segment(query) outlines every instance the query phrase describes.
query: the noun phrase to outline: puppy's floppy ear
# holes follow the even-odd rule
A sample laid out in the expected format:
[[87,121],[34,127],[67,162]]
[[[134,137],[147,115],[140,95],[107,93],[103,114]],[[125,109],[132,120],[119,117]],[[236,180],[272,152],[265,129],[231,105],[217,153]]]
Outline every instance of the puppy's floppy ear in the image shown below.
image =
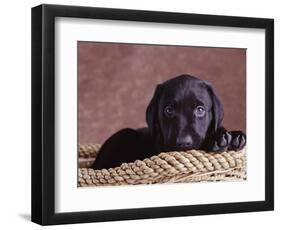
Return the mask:
[[210,83],[206,83],[209,93],[210,96],[212,100],[212,115],[213,117],[212,122],[212,126],[211,131],[215,131],[222,125],[222,121],[224,116],[224,111],[223,106],[221,101],[215,92],[211,84]]
[[161,92],[161,84],[158,84],[154,92],[154,94],[146,110],[146,121],[148,125],[148,128],[152,135],[155,135],[158,129],[159,129],[158,114],[159,100]]

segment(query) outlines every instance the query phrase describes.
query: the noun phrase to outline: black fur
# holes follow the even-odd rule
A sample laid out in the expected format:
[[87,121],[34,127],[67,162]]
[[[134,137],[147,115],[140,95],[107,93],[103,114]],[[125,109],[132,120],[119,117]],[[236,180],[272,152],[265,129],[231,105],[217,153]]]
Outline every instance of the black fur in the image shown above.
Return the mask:
[[181,151],[193,149],[199,149],[207,151],[221,152],[227,150],[238,150],[243,148],[246,144],[246,135],[241,131],[228,131],[222,126],[223,114],[223,105],[210,84],[192,76],[188,75],[182,75],[169,80],[157,86],[153,97],[147,108],[146,113],[147,128],[139,129],[123,129],[111,136],[102,146],[93,167],[95,169],[109,168],[118,166],[124,162],[131,162],[138,159],[141,160],[163,151]]

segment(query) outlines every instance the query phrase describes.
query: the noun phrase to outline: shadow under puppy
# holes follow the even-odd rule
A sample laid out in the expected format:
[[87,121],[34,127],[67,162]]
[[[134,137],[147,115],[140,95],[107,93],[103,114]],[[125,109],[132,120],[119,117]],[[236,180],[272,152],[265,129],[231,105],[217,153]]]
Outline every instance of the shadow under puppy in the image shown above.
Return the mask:
[[203,150],[209,152],[222,152],[228,150],[241,150],[246,144],[246,135],[241,131],[228,131],[222,126],[223,114],[223,105],[210,84],[195,77],[188,75],[181,75],[158,85],[151,101],[147,108],[146,113],[147,128],[137,129],[126,128],[119,131],[106,140],[102,146],[92,168],[99,169],[119,166],[125,162],[132,162],[136,160],[141,160],[161,152],[174,151],[184,151],[192,149]]

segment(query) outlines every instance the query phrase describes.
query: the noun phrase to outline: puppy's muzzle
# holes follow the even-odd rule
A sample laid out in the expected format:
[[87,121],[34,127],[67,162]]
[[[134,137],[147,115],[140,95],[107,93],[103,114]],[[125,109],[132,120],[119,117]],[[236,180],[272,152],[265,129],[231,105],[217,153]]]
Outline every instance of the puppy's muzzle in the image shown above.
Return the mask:
[[187,150],[192,148],[193,146],[193,141],[191,136],[189,134],[188,136],[182,137],[177,138],[176,142],[176,146],[178,150]]

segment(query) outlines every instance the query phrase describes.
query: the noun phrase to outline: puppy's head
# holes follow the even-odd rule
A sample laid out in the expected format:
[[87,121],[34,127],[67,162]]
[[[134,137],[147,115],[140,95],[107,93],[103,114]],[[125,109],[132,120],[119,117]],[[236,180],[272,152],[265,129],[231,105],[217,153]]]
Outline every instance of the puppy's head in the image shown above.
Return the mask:
[[197,78],[187,75],[182,75],[158,85],[154,93],[154,95],[146,111],[146,118],[150,132],[156,140],[158,151],[170,151],[194,149],[200,149],[205,139],[220,127],[223,117],[223,106],[210,84]]

